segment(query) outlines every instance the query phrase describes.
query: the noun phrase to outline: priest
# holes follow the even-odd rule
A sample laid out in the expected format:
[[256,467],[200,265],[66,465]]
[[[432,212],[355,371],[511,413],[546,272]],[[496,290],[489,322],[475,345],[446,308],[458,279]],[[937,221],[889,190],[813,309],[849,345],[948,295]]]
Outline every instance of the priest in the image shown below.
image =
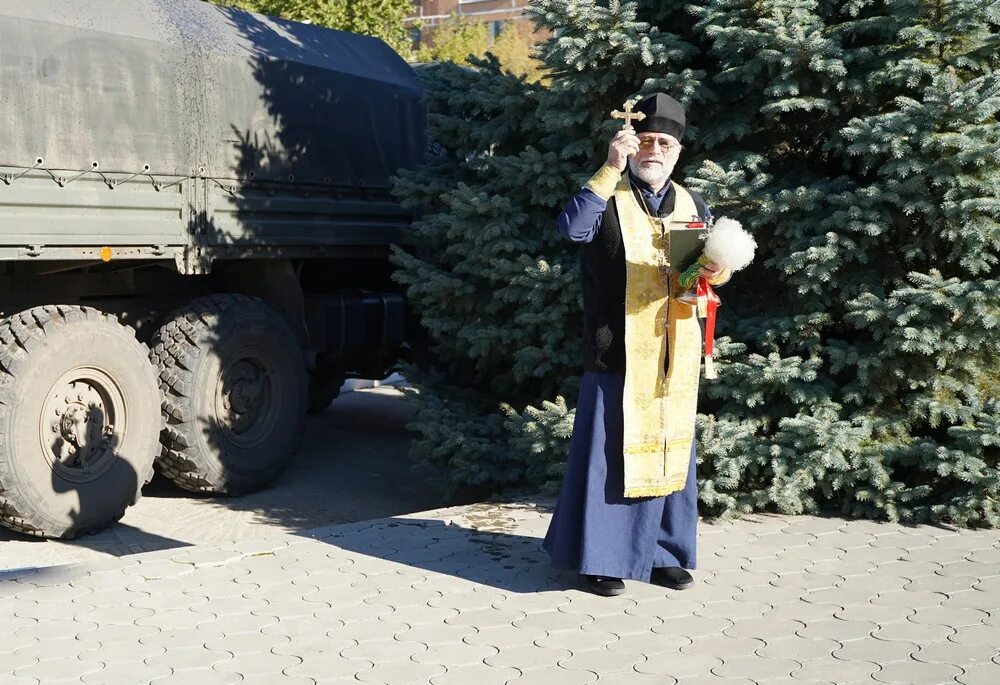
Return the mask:
[[[674,228],[709,219],[710,213],[702,197],[670,180],[681,153],[686,117],[680,102],[665,94],[656,92],[616,115],[626,123],[610,142],[606,162],[564,208],[556,223],[566,239],[581,244],[584,315],[584,370],[564,481],[544,544],[555,567],[576,571],[589,591],[610,597],[625,592],[624,579],[650,582],[675,589],[691,587],[696,560],[697,503],[694,428],[703,339],[696,306],[675,298],[680,292],[677,275],[688,265],[670,265],[670,233]],[[709,261],[700,271],[712,286],[726,282],[730,273]]]

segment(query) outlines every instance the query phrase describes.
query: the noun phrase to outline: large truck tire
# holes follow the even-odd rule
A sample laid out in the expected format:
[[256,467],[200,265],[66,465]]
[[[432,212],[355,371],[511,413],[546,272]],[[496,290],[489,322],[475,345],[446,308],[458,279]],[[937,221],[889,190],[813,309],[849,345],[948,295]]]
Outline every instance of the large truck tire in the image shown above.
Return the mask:
[[121,519],[127,507],[139,500],[142,486],[151,479],[162,425],[156,374],[148,359],[148,349],[136,340],[133,329],[119,323],[116,317],[88,307],[53,305],[26,310],[0,322],[0,519],[5,526],[31,535],[70,538],[101,529]]
[[198,298],[172,315],[153,337],[151,356],[159,372],[165,428],[161,436],[162,449],[157,461],[161,472],[184,489],[195,492],[235,495],[256,490],[276,476],[287,464],[301,437],[307,408],[307,374],[299,339],[280,313],[262,300],[242,295],[224,294]]

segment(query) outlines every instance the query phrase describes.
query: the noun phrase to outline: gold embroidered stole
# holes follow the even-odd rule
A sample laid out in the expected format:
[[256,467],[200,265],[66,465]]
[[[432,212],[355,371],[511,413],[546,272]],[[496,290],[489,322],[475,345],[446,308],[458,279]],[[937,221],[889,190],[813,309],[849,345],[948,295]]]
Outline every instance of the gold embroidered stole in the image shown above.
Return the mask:
[[[626,174],[613,192],[622,235],[626,261],[625,326],[626,365],[623,404],[624,426],[624,496],[629,497],[661,496],[684,489],[687,478],[695,425],[702,339],[695,306],[683,304],[671,296],[679,291],[677,272],[671,270],[668,262],[670,222],[676,217],[678,222],[688,222],[698,214],[692,197],[683,187],[673,183],[677,199],[671,217],[650,217],[636,199]],[[669,369],[664,373],[664,360],[669,358]]]

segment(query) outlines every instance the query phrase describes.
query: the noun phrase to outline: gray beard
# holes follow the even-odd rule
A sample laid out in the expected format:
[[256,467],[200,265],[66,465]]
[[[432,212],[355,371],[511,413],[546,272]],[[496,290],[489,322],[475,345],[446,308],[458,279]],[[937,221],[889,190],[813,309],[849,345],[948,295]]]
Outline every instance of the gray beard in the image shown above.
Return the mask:
[[644,182],[654,189],[660,189],[667,182],[673,170],[673,166],[668,167],[664,164],[643,168],[637,163],[634,157],[630,157],[628,161],[629,169],[635,177]]

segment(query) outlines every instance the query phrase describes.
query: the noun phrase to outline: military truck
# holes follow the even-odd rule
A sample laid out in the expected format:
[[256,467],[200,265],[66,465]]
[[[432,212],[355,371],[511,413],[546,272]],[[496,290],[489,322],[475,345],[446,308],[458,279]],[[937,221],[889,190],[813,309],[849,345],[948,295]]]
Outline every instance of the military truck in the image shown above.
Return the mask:
[[280,471],[297,445],[307,410],[328,405],[346,377],[381,378],[390,372],[405,344],[405,303],[390,278],[389,244],[408,244],[410,216],[389,194],[393,174],[419,162],[425,148],[425,101],[412,69],[380,40],[187,0],[34,0],[0,5],[0,253],[0,521],[28,534],[71,538],[118,521],[152,475],[155,462],[162,473],[187,490],[233,495],[262,487]]

